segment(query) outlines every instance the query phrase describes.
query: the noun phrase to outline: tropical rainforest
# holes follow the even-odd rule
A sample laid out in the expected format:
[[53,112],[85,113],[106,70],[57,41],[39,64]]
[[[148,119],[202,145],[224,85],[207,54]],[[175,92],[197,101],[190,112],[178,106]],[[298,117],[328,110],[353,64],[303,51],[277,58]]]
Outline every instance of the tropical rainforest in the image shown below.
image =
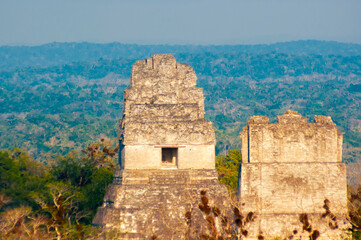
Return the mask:
[[54,43],[38,46],[0,46],[0,149],[5,149],[0,152],[0,212],[2,216],[0,223],[0,232],[7,231],[11,235],[17,232],[39,234],[39,226],[48,226],[48,231],[40,231],[50,236],[80,238],[100,235],[89,224],[96,208],[102,201],[106,186],[111,182],[116,161],[118,124],[122,114],[123,90],[128,87],[132,64],[138,60],[147,58],[156,53],[172,53],[179,62],[191,65],[198,76],[197,86],[204,88],[206,118],[214,123],[216,134],[217,167],[221,182],[226,184],[232,193],[237,185],[240,142],[239,134],[251,115],[267,115],[274,123],[277,116],[289,109],[297,111],[312,121],[314,115],[330,115],[340,131],[344,133],[343,160],[348,166],[348,181],[352,203],[354,227],[360,226],[361,193],[358,189],[361,177],[361,45],[334,42],[314,41],[298,41],[265,45],[200,46],[192,45],[136,45],[115,43],[105,44],[77,43]]

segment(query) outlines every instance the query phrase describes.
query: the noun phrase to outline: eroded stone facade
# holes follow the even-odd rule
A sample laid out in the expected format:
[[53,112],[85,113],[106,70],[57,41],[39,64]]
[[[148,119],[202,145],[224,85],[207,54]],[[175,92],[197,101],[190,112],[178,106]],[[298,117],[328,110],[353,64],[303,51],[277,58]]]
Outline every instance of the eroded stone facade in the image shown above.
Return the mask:
[[[218,177],[215,168],[215,134],[211,122],[207,122],[204,118],[204,99],[202,89],[196,86],[196,75],[190,66],[178,63],[172,55],[153,55],[150,59],[139,61],[133,65],[130,86],[124,93],[123,118],[120,123],[120,163],[115,173],[114,181],[107,190],[103,204],[98,210],[93,223],[104,227],[117,229],[124,233],[124,238],[149,239],[154,234],[159,239],[185,239],[187,235],[193,239],[203,231],[201,225],[206,228],[207,222],[198,208],[200,201],[200,192],[204,190],[209,198],[209,204],[216,205],[221,209],[226,209],[230,204],[226,187],[218,183]],[[187,211],[191,211],[193,224],[188,224],[185,216]]]
[[149,59],[136,62],[133,66],[130,87],[124,91],[123,118],[120,125],[120,140],[123,147],[121,153],[121,167],[125,169],[158,169],[162,167],[162,148],[175,148],[177,152],[175,167],[179,169],[215,169],[214,161],[215,155],[214,147],[215,143],[215,136],[212,124],[204,119],[204,98],[202,89],[196,86],[196,74],[189,65],[177,63],[173,55],[154,55]]
[[[239,188],[238,190],[242,212],[254,212],[257,217],[250,230],[250,236],[256,237],[260,234],[266,237],[292,237],[297,240],[302,236],[308,239],[309,235],[320,233],[319,239],[340,239],[341,230],[346,226],[347,204],[346,170],[345,164],[341,162],[342,156],[342,134],[337,129],[330,117],[320,116],[315,116],[315,121],[311,123],[295,111],[288,111],[283,115],[278,117],[276,123],[270,123],[268,118],[263,116],[252,116],[241,134],[242,142],[242,163],[240,169]],[[305,227],[305,217],[310,227]]]

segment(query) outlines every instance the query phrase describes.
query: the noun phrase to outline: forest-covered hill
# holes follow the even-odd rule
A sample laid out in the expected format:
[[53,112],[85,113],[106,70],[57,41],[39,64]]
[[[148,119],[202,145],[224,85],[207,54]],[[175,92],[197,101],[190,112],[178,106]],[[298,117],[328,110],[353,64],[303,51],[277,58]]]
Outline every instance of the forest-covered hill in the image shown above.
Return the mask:
[[115,138],[117,134],[117,123],[122,113],[122,93],[129,83],[131,66],[137,60],[149,57],[154,53],[173,53],[178,61],[192,66],[198,75],[198,85],[204,89],[206,100],[206,118],[214,122],[217,138],[217,153],[223,153],[233,148],[240,148],[239,133],[251,115],[267,115],[274,121],[276,116],[282,114],[289,109],[295,110],[312,120],[313,115],[330,115],[344,134],[344,162],[361,162],[361,45],[332,42],[310,41],[293,42],[264,45],[214,46],[178,46],[156,45],[152,46],[126,45],[117,43],[107,44],[73,43],[55,43],[33,47],[0,47],[0,148],[23,147],[38,158],[45,160],[49,154],[63,154],[74,148],[80,148],[104,135]]
[[96,61],[101,58],[106,59],[141,59],[152,54],[167,53],[177,54],[182,53],[192,54],[215,53],[241,53],[254,54],[281,53],[295,55],[306,55],[310,54],[325,55],[333,55],[354,56],[361,55],[361,45],[357,44],[343,43],[328,41],[322,41],[308,40],[306,41],[298,41],[270,44],[242,45],[213,45],[209,46],[197,45],[144,45],[113,43],[105,44],[97,44],[85,42],[79,43],[60,43],[56,42],[38,46],[0,46],[0,69],[5,69],[23,66],[44,66],[64,64],[75,62],[81,62]]

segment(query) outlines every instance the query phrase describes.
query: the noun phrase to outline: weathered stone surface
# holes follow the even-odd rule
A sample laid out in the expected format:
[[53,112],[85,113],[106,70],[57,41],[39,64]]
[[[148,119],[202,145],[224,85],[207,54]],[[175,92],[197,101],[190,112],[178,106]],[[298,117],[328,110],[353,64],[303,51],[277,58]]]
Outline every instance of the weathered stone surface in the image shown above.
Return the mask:
[[99,208],[97,214],[92,223],[109,228],[116,228],[125,233],[124,238],[149,239],[154,234],[160,239],[185,239],[187,231],[195,233],[194,229],[198,226],[188,227],[185,216],[187,211],[192,211],[193,221],[205,228],[208,225],[198,207],[200,203],[200,190],[206,190],[211,205],[215,205],[222,210],[228,209],[224,214],[231,215],[229,211],[230,202],[225,186],[218,183],[216,170],[121,170],[115,174],[119,176],[118,181],[110,186],[105,197],[103,206]]
[[169,168],[162,163],[162,149],[164,146],[177,148],[178,154],[178,160],[177,165],[172,168],[185,169],[214,169],[215,164],[214,162],[215,156],[214,149],[214,145],[182,145],[184,144],[164,145],[160,144],[158,145],[130,145],[124,146],[123,154],[121,159],[129,159],[126,165],[127,169],[154,169]]
[[[141,142],[129,137],[132,135],[139,135],[138,131],[139,127],[146,125],[146,129],[142,129],[152,134],[156,139],[157,136],[164,137],[163,133],[158,133],[157,129],[162,126],[164,130],[173,127],[182,129],[188,133],[183,136],[177,136],[178,141],[182,143],[188,142],[188,138],[193,134],[202,133],[207,136],[207,140],[200,139],[196,144],[215,143],[214,131],[211,124],[204,121],[204,99],[203,92],[201,88],[196,87],[196,75],[190,66],[178,63],[172,55],[153,55],[150,59],[136,62],[133,66],[130,88],[125,90],[124,99],[123,112],[124,116],[122,120],[121,131],[121,137],[124,145],[131,144],[138,144]],[[171,129],[166,133],[172,135],[178,132]],[[154,143],[150,140],[142,143],[151,144]],[[177,144],[173,140],[170,144]]]
[[[150,59],[138,61],[133,65],[130,86],[124,93],[123,116],[120,125],[120,141],[123,146],[121,154],[121,166],[125,169],[136,169],[161,168],[162,162],[159,148],[166,147],[179,148],[176,168],[214,169],[214,150],[215,136],[212,124],[204,119],[204,98],[202,89],[196,86],[196,75],[190,66],[178,63],[172,55],[153,55]],[[200,158],[197,151],[210,152]],[[139,146],[134,148],[129,146]]]
[[241,135],[242,141],[242,162],[257,162],[269,163],[276,162],[341,162],[342,158],[342,135],[337,129],[335,125],[329,117],[319,116],[315,116],[315,123],[307,123],[307,119],[295,112],[289,111],[283,115],[278,117],[278,122],[275,124],[269,124],[269,119],[266,117],[253,116],[248,122]]
[[[210,205],[216,205],[231,221],[230,200],[225,186],[218,183],[217,173],[215,169],[215,136],[212,124],[204,119],[204,99],[202,89],[196,87],[196,75],[190,66],[177,63],[172,55],[154,55],[149,59],[137,62],[133,65],[130,86],[124,93],[123,118],[120,123],[120,163],[115,173],[114,181],[107,190],[103,204],[98,210],[92,223],[108,228],[118,229],[126,239],[150,239],[151,235],[156,235],[158,239],[195,239],[209,225],[199,207],[201,190],[207,191]],[[191,212],[193,224],[187,224],[186,212]]]
[[[306,119],[296,112],[288,111],[283,115],[277,117],[277,123],[270,123],[267,117],[253,116],[249,121],[241,134],[242,142],[242,163],[240,168],[239,189],[239,196],[242,212],[254,212],[258,217],[250,232],[250,236],[256,237],[261,231],[264,237],[288,237],[292,235],[297,239],[301,236],[308,238],[309,232],[304,229],[300,219],[300,214],[306,214],[312,227],[311,235],[316,229],[322,235],[317,239],[340,239],[341,229],[346,226],[347,204],[346,173],[345,164],[341,162],[342,156],[342,135],[337,129],[330,117],[320,116],[315,116],[315,122],[309,124]],[[336,216],[336,221],[331,219]],[[294,229],[298,234],[293,234]],[[330,212],[326,213],[328,207]]]

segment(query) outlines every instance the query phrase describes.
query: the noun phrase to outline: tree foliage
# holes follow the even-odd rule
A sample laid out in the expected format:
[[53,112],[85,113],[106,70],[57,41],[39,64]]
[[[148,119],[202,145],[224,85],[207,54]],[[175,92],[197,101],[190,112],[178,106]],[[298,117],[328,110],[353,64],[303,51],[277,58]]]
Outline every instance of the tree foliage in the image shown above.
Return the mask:
[[239,168],[242,159],[240,151],[235,149],[231,149],[228,154],[224,155],[220,155],[216,157],[216,168],[218,172],[219,178],[220,183],[222,183],[226,185],[230,193],[233,195],[236,193],[238,184]]
[[348,218],[352,226],[352,232],[354,239],[360,239],[361,237],[361,183],[357,188],[355,187],[348,187],[348,202],[349,218]]
[[29,239],[33,238],[80,239],[89,234],[87,238],[99,234],[90,224],[97,208],[102,203],[107,185],[112,182],[113,174],[117,157],[117,148],[110,139],[101,138],[98,142],[91,144],[81,152],[71,151],[67,156],[60,156],[45,164],[32,159],[29,155],[17,149],[0,151],[0,238]]

